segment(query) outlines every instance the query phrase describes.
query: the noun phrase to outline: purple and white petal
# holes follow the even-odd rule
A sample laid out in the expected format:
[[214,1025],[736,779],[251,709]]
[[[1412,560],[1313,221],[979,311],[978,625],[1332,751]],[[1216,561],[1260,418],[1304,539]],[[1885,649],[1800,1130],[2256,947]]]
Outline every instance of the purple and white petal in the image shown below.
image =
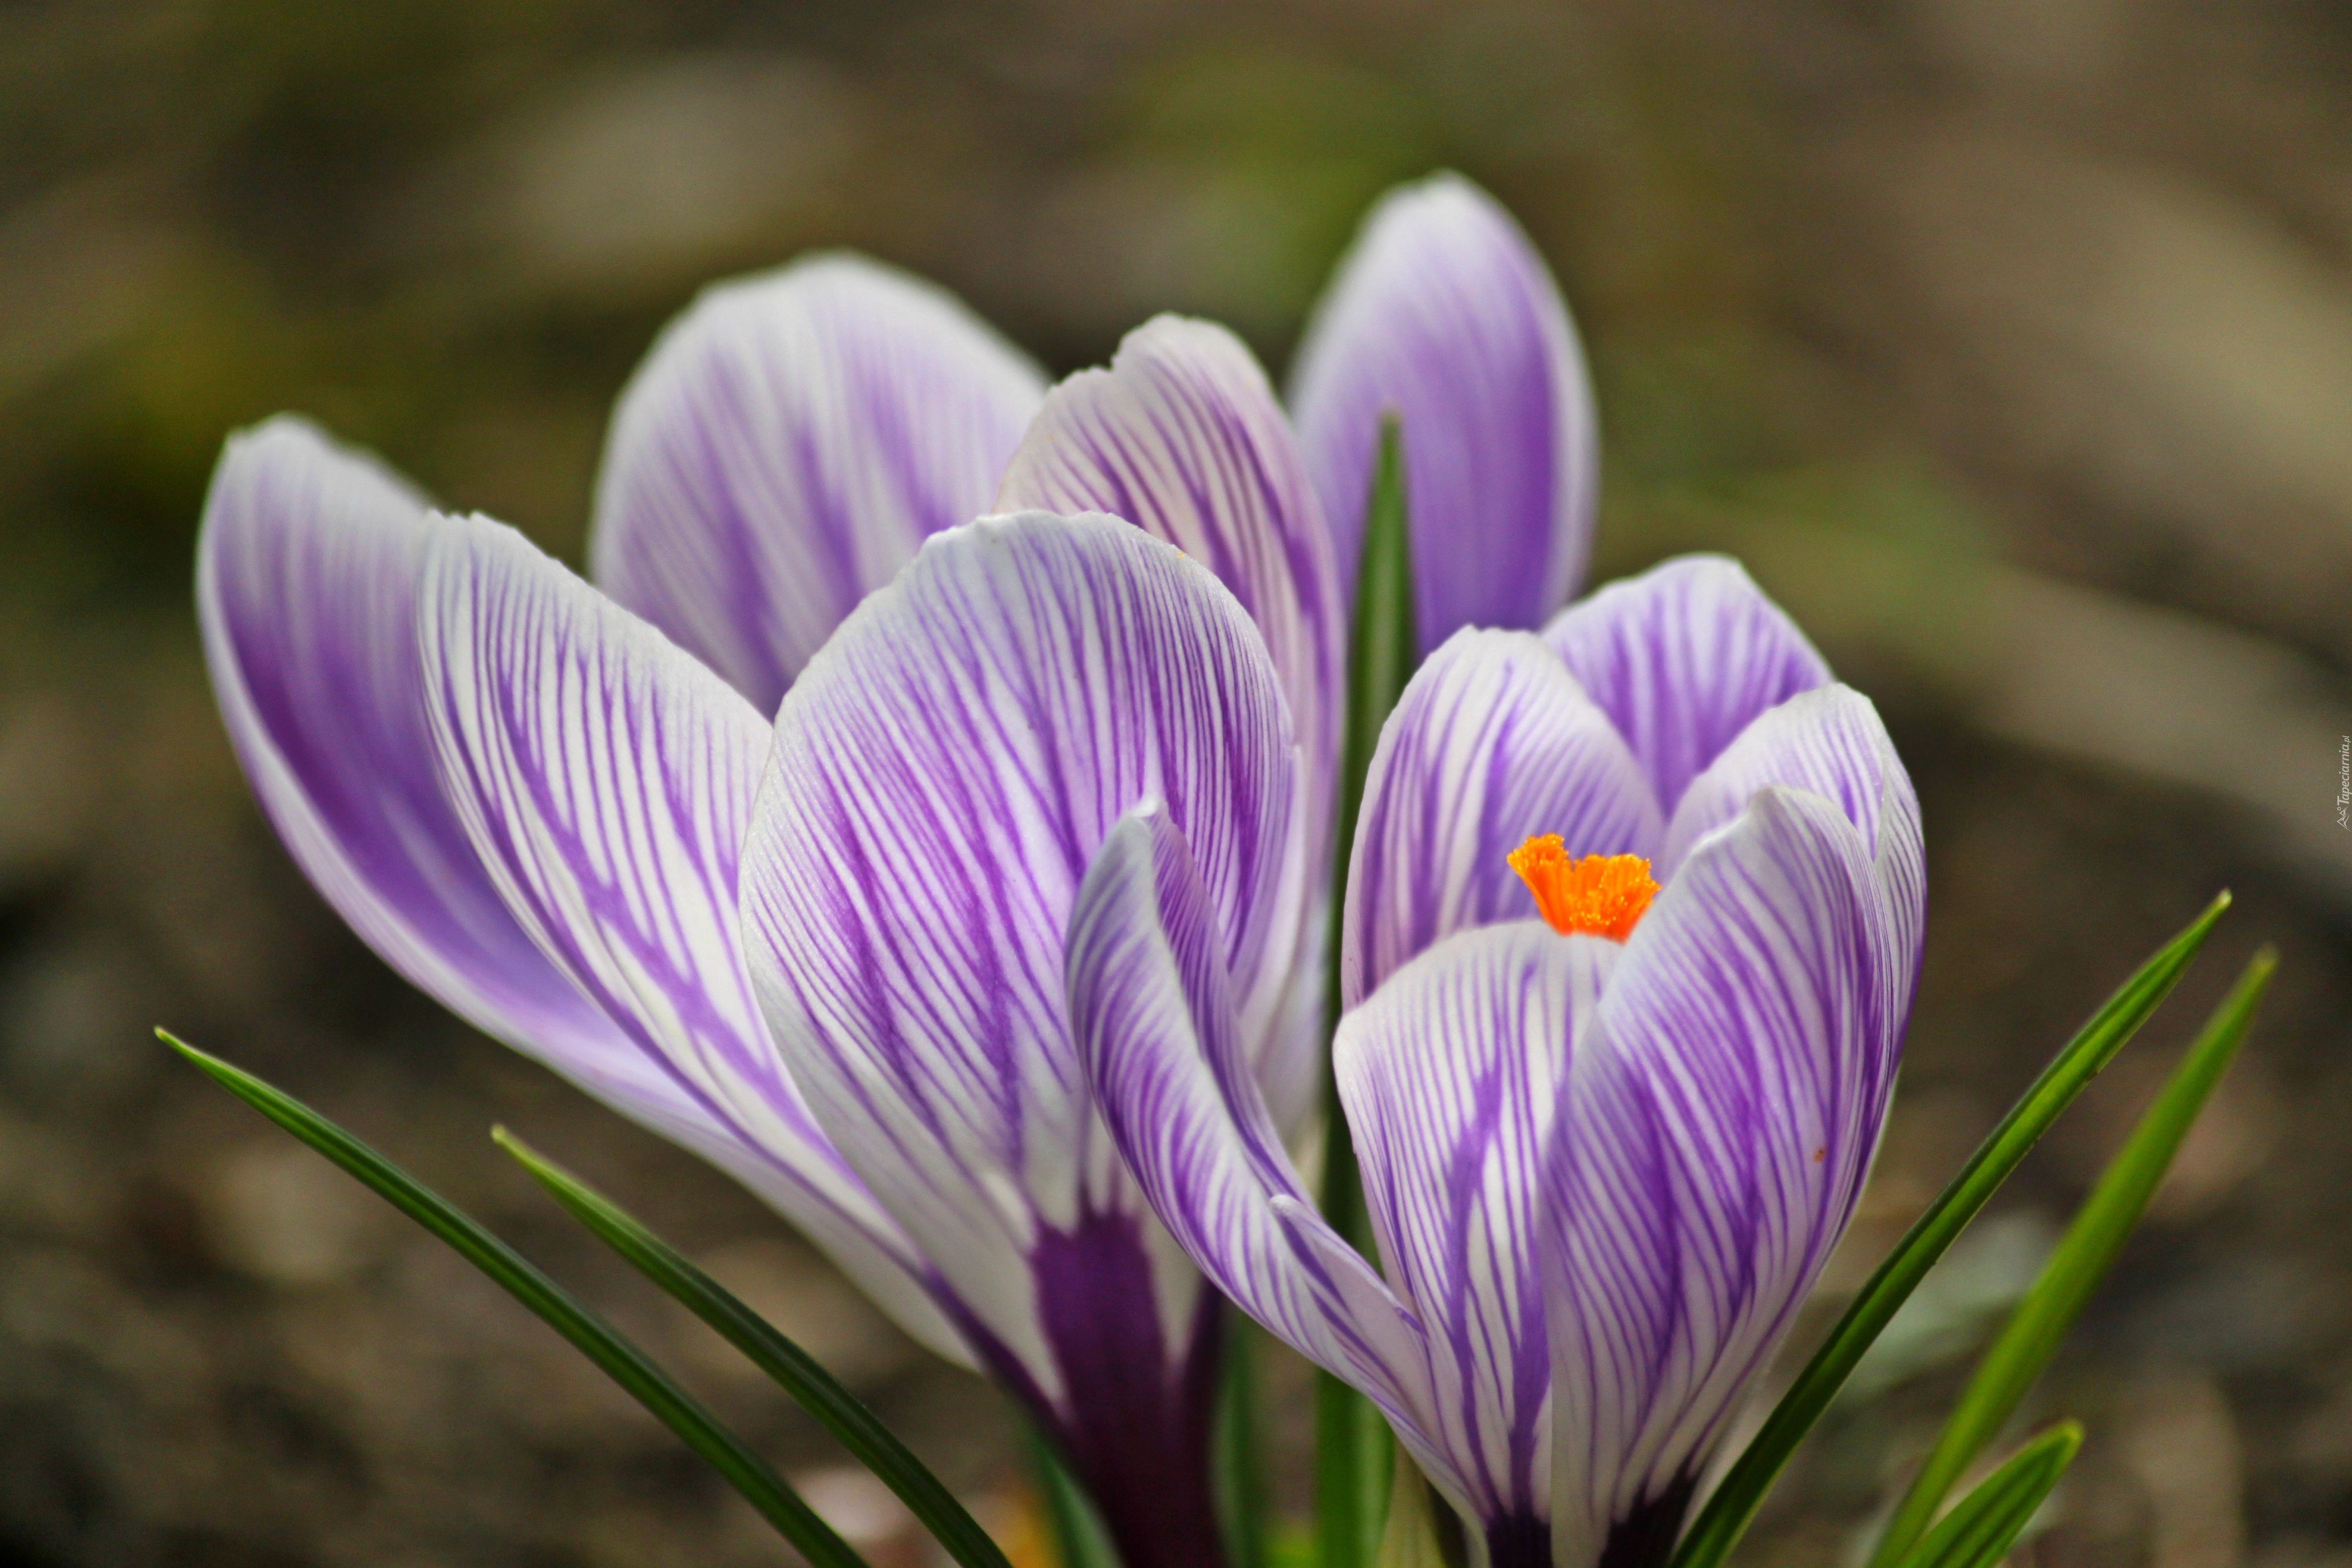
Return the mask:
[[926,1267],[826,1140],[762,1029],[740,956],[737,905],[740,857],[769,729],[742,696],[652,627],[596,592],[512,530],[481,518],[446,519],[427,546],[420,587],[418,640],[432,740],[446,795],[506,905],[543,954],[701,1113],[771,1167],[761,1187],[896,1317],[933,1343],[956,1343],[928,1297]]
[[1404,963],[1453,932],[1528,915],[1532,905],[1506,857],[1530,835],[1559,832],[1571,854],[1655,854],[1663,833],[1663,818],[1646,779],[1613,726],[1540,640],[1527,632],[1464,630],[1422,664],[1384,727],[1368,774],[1348,884],[1342,956],[1343,1004],[1354,1008]]
[[1520,921],[1454,935],[1401,968],[1362,1006],[1343,1017],[1334,1042],[1334,1065],[1388,1279],[1428,1333],[1436,1442],[1468,1481],[1468,1514],[1492,1531],[1539,1540],[1550,1479],[1549,1363],[1538,1246],[1548,1134],[1579,1031],[1590,1025],[1599,996],[1622,950],[1598,936],[1559,936],[1539,921]]
[[1759,789],[1774,784],[1809,789],[1833,801],[1862,833],[1877,867],[1879,885],[1892,919],[1884,970],[1907,988],[1888,1002],[1906,1017],[1924,936],[1925,896],[1924,840],[1916,791],[1872,702],[1853,689],[1836,684],[1800,695],[1760,716],[1691,785],[1668,828],[1658,874],[1663,881],[1706,832],[1734,819]]
[[1892,918],[1864,836],[1826,797],[1776,786],[1756,795],[1740,819],[1698,843],[1627,944],[1566,1080],[1548,1166],[1546,1267],[1554,1375],[1553,1514],[1556,1563],[1591,1565],[1638,1539],[1669,1543],[1702,1467],[1781,1339],[1850,1218],[1884,1124],[1904,1019],[1887,998],[1910,992],[1907,977],[1888,975]]
[[314,885],[364,940],[400,973],[471,1023],[538,1058],[644,1119],[694,1118],[698,1113],[666,1076],[651,1069],[607,1019],[541,956],[508,912],[439,787],[417,658],[416,579],[426,538],[436,525],[420,497],[372,460],[335,445],[307,423],[284,416],[231,439],[212,481],[199,549],[198,608],[211,674],[227,729],[266,812]]
[[1444,174],[1391,192],[1375,206],[1309,325],[1293,373],[1289,400],[1307,461],[1337,543],[1341,583],[1353,583],[1381,423],[1392,413],[1401,423],[1423,649],[1433,650],[1461,626],[1535,629],[1575,591],[1589,552],[1599,469],[1593,403],[1578,340],[1553,278],[1524,233],[1490,196],[1459,175]]
[[1791,621],[1759,590],[1739,564],[1727,557],[1701,555],[1674,559],[1636,578],[1612,584],[1559,614],[1544,629],[1543,638],[1620,730],[1650,778],[1661,807],[1672,817],[1687,786],[1756,718],[1792,696],[1829,683],[1830,668]]
[[1082,371],[1055,388],[1005,473],[998,510],[1100,511],[1136,524],[1209,568],[1234,594],[1260,629],[1289,703],[1294,728],[1317,779],[1328,781],[1335,765],[1347,617],[1326,526],[1285,415],[1254,356],[1231,332],[1211,322],[1162,315],[1127,335],[1108,369]]
[[1663,882],[1702,836],[1736,818],[1759,789],[1777,784],[1811,790],[1833,801],[1863,834],[1874,855],[1878,848],[1881,798],[1892,780],[1908,781],[1873,703],[1854,689],[1834,682],[1794,696],[1755,719],[1686,789],[1666,831],[1656,873]]
[[1879,827],[1874,860],[1879,883],[1888,906],[1888,994],[1885,1005],[1896,1013],[1906,1029],[1916,994],[1918,970],[1924,949],[1926,911],[1926,873],[1923,818],[1915,786],[1890,745],[1877,813]]
[[[1063,943],[1081,878],[1109,828],[1137,801],[1159,798],[1192,847],[1244,1013],[1252,986],[1280,986],[1263,956],[1297,929],[1296,748],[1265,646],[1239,604],[1204,568],[1117,518],[1028,514],[983,520],[933,539],[907,571],[855,613],[794,685],[782,709],[745,862],[744,932],[761,1008],[822,1124],[931,1262],[992,1356],[1031,1378],[1049,1408],[1070,1394],[1060,1349],[1045,1336],[1034,1255],[1106,1216],[1141,1217],[1141,1201],[1114,1160],[1089,1155],[1091,1113],[1067,1018]],[[1201,1289],[1192,1270],[1154,1260],[1152,1281],[1170,1356],[1184,1354]]]
[[832,253],[712,288],[667,329],[619,402],[598,486],[590,574],[608,592],[726,677],[765,716],[839,622],[869,592],[895,577],[928,536],[986,511],[1005,465],[1045,394],[1038,369],[946,291],[856,255]]
[[1427,1434],[1431,1409],[1427,1349],[1418,1325],[1373,1271],[1316,1213],[1297,1178],[1244,1047],[1210,898],[1183,837],[1156,800],[1141,804],[1110,830],[1086,876],[1070,925],[1066,967],[1072,1027],[1095,1101],[1129,1168],[1179,1243],[1221,1291],[1279,1338],[1374,1398],[1442,1485],[1459,1495],[1464,1482]]
[[[1318,891],[1329,883],[1333,795],[1347,618],[1328,535],[1286,419],[1254,356],[1229,330],[1204,321],[1161,315],[1127,336],[1108,369],[1080,371],[1055,389],[1008,468],[997,502],[1001,510],[1101,511],[1136,524],[1211,569],[1253,616],[1279,676],[1303,756],[1305,886]],[[1294,1128],[1311,1107],[1319,1073],[1321,989],[1328,912],[1321,897],[1304,897],[1296,948],[1268,956],[1294,978],[1286,990],[1262,993],[1278,1016],[1244,1020],[1280,1124]]]

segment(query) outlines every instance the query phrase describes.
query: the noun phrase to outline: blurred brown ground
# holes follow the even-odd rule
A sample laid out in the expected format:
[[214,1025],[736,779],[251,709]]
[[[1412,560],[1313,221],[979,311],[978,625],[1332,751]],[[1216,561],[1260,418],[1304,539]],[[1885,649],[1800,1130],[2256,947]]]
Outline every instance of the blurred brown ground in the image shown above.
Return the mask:
[[[2225,883],[2241,904],[2176,1002],[2029,1167],[1795,1469],[1743,1560],[1835,1565],[1925,1442],[1978,1343],[2236,963],[2266,938],[2285,962],[2261,1031],[2035,1406],[2084,1416],[2091,1438],[2032,1560],[2164,1568],[2342,1568],[2352,1563],[2352,834],[2336,826],[2337,747],[2352,713],[2352,11],[2323,0],[1611,0],[1591,4],[656,5],[647,0],[16,0],[0,12],[0,1565],[765,1563],[782,1554],[707,1472],[532,1319],[152,1043],[162,1021],[315,1099],[480,1213],[660,1352],[889,1563],[920,1560],[816,1432],[541,1201],[483,1134],[503,1120],[610,1188],[830,1356],[975,1499],[1009,1507],[1011,1431],[992,1396],[907,1347],[743,1194],[445,1017],[380,967],[305,887],[251,806],[210,706],[187,602],[203,483],[226,429],[293,407],[383,453],[449,502],[510,519],[575,559],[608,402],[657,326],[706,280],[824,246],[856,246],[942,278],[1060,371],[1104,359],[1123,329],[1160,308],[1222,316],[1278,368],[1362,204],[1392,181],[1451,164],[1498,192],[1555,261],[1594,354],[1608,446],[1602,575],[1694,545],[1738,549],[1888,712],[1926,798],[1932,870],[1930,948],[1900,1113],[1838,1287],[1850,1288],[2047,1053],[2134,961]],[[1296,1365],[1275,1372],[1286,1476],[1300,1471]]]

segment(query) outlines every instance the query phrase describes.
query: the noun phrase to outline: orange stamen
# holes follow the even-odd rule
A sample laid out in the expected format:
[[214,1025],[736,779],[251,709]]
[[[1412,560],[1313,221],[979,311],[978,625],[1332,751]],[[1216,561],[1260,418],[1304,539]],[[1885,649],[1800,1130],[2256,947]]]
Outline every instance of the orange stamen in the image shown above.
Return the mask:
[[1568,856],[1559,834],[1531,836],[1507,858],[1510,868],[1526,883],[1543,918],[1559,934],[1594,934],[1622,944],[1650,906],[1660,885],[1650,876],[1648,860],[1632,854]]

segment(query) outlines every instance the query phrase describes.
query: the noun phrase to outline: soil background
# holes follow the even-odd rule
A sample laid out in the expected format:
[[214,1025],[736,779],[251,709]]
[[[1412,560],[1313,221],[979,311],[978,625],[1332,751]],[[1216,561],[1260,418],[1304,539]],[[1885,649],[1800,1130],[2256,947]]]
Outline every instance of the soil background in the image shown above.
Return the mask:
[[[1517,211],[1559,271],[1593,357],[1607,451],[1599,579],[1692,547],[1735,549],[1886,712],[1924,796],[1931,864],[1929,949],[1895,1125],[1825,1300],[1852,1288],[2054,1047],[2142,956],[2226,885],[2239,903],[2180,994],[2021,1173],[1807,1448],[1741,1561],[1841,1564],[1923,1448],[1979,1344],[2234,969],[2264,941],[2284,959],[2261,1029],[2028,1415],[2085,1419],[2084,1455],[2024,1554],[2051,1567],[2352,1568],[2352,835],[2339,818],[2340,745],[2352,727],[2352,10],[2323,0],[1603,0],[1572,4],[733,3],[635,0],[13,0],[0,28],[0,1566],[758,1564],[788,1555],[668,1435],[466,1266],[170,1057],[148,1032],[163,1023],[305,1095],[438,1184],[653,1347],[888,1568],[924,1561],[900,1517],[785,1403],[556,1212],[485,1135],[504,1122],[616,1195],[829,1359],[1038,1562],[1009,1421],[992,1393],[910,1347],[750,1197],[412,994],[311,894],[252,806],[210,702],[188,599],[205,480],[226,431],[292,408],[577,561],[606,411],[655,331],[707,281],[845,245],[940,277],[1059,372],[1107,359],[1123,330],[1160,308],[1225,319],[1277,370],[1365,203],[1395,180],[1459,167]],[[1278,1500],[1303,1509],[1306,1380],[1297,1363],[1268,1357]]]

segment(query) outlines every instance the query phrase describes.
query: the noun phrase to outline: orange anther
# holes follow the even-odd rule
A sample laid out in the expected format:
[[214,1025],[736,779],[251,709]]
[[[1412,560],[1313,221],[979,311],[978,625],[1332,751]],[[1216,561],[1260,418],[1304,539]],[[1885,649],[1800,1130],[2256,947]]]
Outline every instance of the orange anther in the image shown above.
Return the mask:
[[1632,854],[1568,856],[1559,834],[1531,836],[1507,858],[1508,865],[1528,886],[1541,916],[1562,935],[1583,933],[1601,936],[1622,944],[1649,907],[1660,885],[1649,875],[1649,861]]

